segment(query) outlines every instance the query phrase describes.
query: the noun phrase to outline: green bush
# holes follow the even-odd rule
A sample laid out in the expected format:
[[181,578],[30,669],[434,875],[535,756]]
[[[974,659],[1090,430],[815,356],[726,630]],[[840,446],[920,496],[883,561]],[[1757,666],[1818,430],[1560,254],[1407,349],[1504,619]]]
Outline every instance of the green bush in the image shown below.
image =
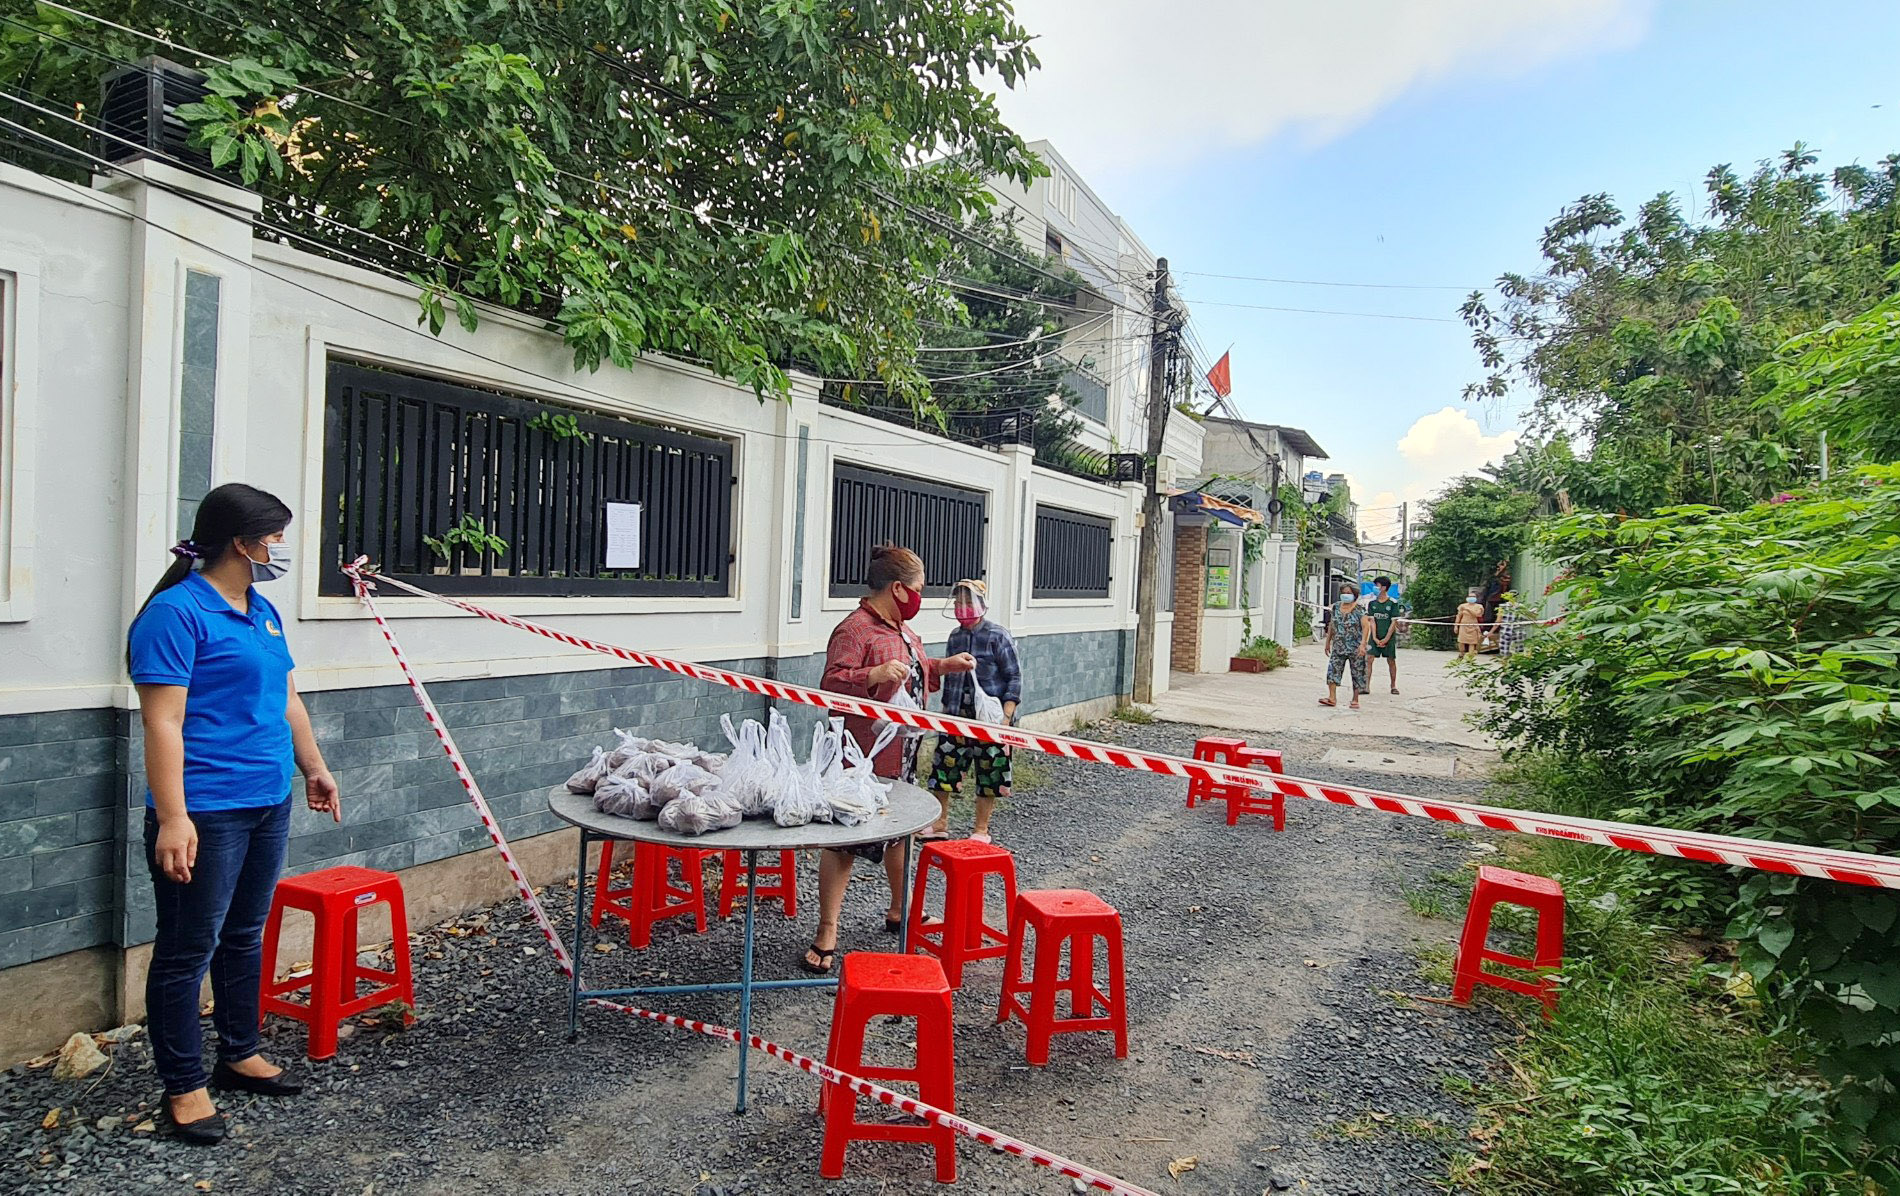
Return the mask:
[[1287,649],[1269,637],[1257,636],[1246,642],[1235,654],[1237,658],[1253,660],[1264,662],[1269,670],[1286,666],[1290,660]]
[[[1894,730],[1900,695],[1900,467],[1870,467],[1811,492],[1730,512],[1702,506],[1668,508],[1644,518],[1588,514],[1559,521],[1547,531],[1547,547],[1573,567],[1567,621],[1530,637],[1525,650],[1471,676],[1489,702],[1484,724],[1506,744],[1549,750],[1620,781],[1607,815],[1640,822],[1886,854],[1900,852],[1900,754]],[[1838,1124],[1854,1143],[1892,1153],[1900,1144],[1900,893],[1784,876],[1707,870],[1694,883],[1699,904],[1734,907],[1727,933],[1740,941],[1740,958],[1768,1005],[1814,1045],[1820,1070],[1833,1086]],[[1689,876],[1674,864],[1659,875]]]
[[[1467,476],[1456,481],[1427,506],[1425,529],[1411,551],[1416,570],[1407,595],[1414,617],[1423,620],[1450,620],[1469,589],[1484,587],[1529,538],[1537,499],[1492,481]],[[1450,625],[1428,621],[1413,626],[1414,645],[1423,648],[1449,649],[1457,643]]]

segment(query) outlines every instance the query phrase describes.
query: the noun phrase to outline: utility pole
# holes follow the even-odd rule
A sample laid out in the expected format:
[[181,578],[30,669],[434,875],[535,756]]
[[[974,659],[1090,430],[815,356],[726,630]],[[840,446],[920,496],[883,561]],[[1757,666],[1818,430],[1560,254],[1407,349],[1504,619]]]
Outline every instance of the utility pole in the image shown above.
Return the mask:
[[1400,505],[1400,518],[1401,532],[1398,549],[1398,568],[1399,576],[1397,580],[1400,587],[1405,585],[1404,567],[1409,538],[1408,504],[1404,501]]
[[1143,505],[1138,554],[1136,655],[1134,673],[1134,701],[1147,704],[1154,700],[1153,674],[1156,643],[1159,553],[1162,511],[1158,475],[1170,405],[1168,390],[1168,358],[1174,327],[1168,298],[1169,272],[1165,257],[1156,262],[1152,314],[1148,408],[1148,438]]

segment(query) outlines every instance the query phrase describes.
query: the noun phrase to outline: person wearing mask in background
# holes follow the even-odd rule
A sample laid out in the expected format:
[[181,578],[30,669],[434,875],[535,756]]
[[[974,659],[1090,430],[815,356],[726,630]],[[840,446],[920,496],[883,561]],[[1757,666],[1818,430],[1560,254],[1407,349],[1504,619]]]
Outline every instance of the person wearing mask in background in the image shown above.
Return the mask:
[[1383,575],[1374,580],[1376,594],[1367,605],[1367,612],[1373,620],[1372,634],[1368,651],[1368,668],[1371,658],[1386,657],[1389,665],[1390,693],[1396,696],[1399,692],[1397,680],[1396,639],[1399,623],[1405,612],[1404,604],[1390,596],[1391,580]]
[[[944,713],[976,719],[976,689],[999,702],[1004,722],[1012,725],[1021,699],[1021,666],[1011,633],[987,618],[987,591],[983,582],[965,579],[952,588],[952,609],[958,628],[950,633],[946,650],[953,656],[966,653],[977,662],[973,675],[947,675],[942,688]],[[922,839],[947,839],[951,801],[966,774],[973,775],[977,794],[972,840],[988,843],[991,815],[998,798],[1011,795],[1011,756],[1009,747],[957,736],[939,736],[930,783],[942,805],[943,815]]]
[[1454,620],[1459,656],[1477,654],[1482,644],[1485,609],[1480,600],[1480,590],[1470,589],[1466,601],[1457,607]]
[[[307,806],[340,820],[340,800],[291,677],[293,663],[278,610],[252,586],[284,576],[291,560],[284,534],[293,514],[278,498],[234,482],[214,489],[201,501],[191,537],[172,549],[175,558],[130,626],[128,665],[139,698],[148,785],[143,841],[155,894],[156,930],[146,983],[148,1034],[166,1098],[162,1111],[173,1135],[191,1144],[214,1145],[226,1132],[207,1087],[275,1096],[295,1095],[302,1088],[259,1054],[262,932],[286,856],[293,766],[303,774]],[[212,984],[219,1062],[206,1077],[198,996],[208,970]]]
[[[977,662],[967,654],[938,659],[928,657],[921,637],[908,624],[921,610],[925,580],[924,562],[912,551],[890,544],[872,549],[867,579],[868,595],[833,631],[828,644],[821,684],[822,690],[888,702],[903,688],[921,708],[946,674],[972,672]],[[799,962],[803,970],[820,975],[831,973],[836,955],[842,906],[855,856],[882,861],[890,887],[890,903],[884,919],[887,932],[900,934],[904,878],[901,840],[821,852],[819,887],[819,924],[812,945]],[[915,782],[919,738],[901,735],[873,760],[874,773],[883,778]],[[877,720],[847,714],[844,729],[867,751],[877,735]]]
[[1326,629],[1324,642],[1328,657],[1327,678],[1328,696],[1318,700],[1321,706],[1336,707],[1337,686],[1349,671],[1353,693],[1348,709],[1360,710],[1360,697],[1369,692],[1367,648],[1373,622],[1367,614],[1356,583],[1345,581],[1340,587],[1338,600],[1330,609],[1331,616]]

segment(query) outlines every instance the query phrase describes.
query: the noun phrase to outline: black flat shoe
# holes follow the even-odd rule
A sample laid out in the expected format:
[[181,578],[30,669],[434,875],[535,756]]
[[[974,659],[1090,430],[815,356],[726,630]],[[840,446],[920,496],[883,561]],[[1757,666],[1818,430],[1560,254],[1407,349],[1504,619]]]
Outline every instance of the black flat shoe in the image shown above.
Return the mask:
[[214,1113],[210,1116],[189,1122],[178,1122],[171,1112],[168,1100],[162,1103],[159,1120],[169,1136],[188,1144],[198,1146],[216,1146],[224,1140],[227,1130],[226,1124],[220,1114]]
[[237,1072],[226,1064],[219,1063],[214,1069],[210,1078],[210,1087],[220,1091],[235,1091],[266,1096],[291,1096],[303,1092],[302,1084],[289,1079],[287,1073],[282,1072],[271,1077],[256,1077]]

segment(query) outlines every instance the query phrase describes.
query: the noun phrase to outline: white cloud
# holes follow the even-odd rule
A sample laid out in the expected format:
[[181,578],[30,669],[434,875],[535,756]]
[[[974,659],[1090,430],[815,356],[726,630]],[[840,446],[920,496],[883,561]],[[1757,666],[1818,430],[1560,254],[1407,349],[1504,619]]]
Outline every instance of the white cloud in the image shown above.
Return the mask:
[[998,90],[1004,115],[1027,139],[1049,138],[1084,171],[1106,172],[1192,159],[1290,131],[1318,143],[1341,135],[1411,89],[1463,74],[1519,74],[1553,60],[1634,44],[1647,29],[1651,0],[1239,0],[1016,0],[1018,20],[1034,34],[1042,68],[1015,90]]
[[1399,503],[1407,503],[1413,521],[1422,515],[1422,504],[1437,495],[1448,482],[1499,461],[1515,447],[1519,434],[1515,428],[1488,435],[1468,410],[1447,406],[1418,418],[1394,445],[1400,462],[1397,471],[1379,477],[1383,487],[1376,491],[1361,485],[1353,472],[1346,475],[1354,500],[1359,506],[1361,536],[1370,540],[1391,540],[1399,536]]

